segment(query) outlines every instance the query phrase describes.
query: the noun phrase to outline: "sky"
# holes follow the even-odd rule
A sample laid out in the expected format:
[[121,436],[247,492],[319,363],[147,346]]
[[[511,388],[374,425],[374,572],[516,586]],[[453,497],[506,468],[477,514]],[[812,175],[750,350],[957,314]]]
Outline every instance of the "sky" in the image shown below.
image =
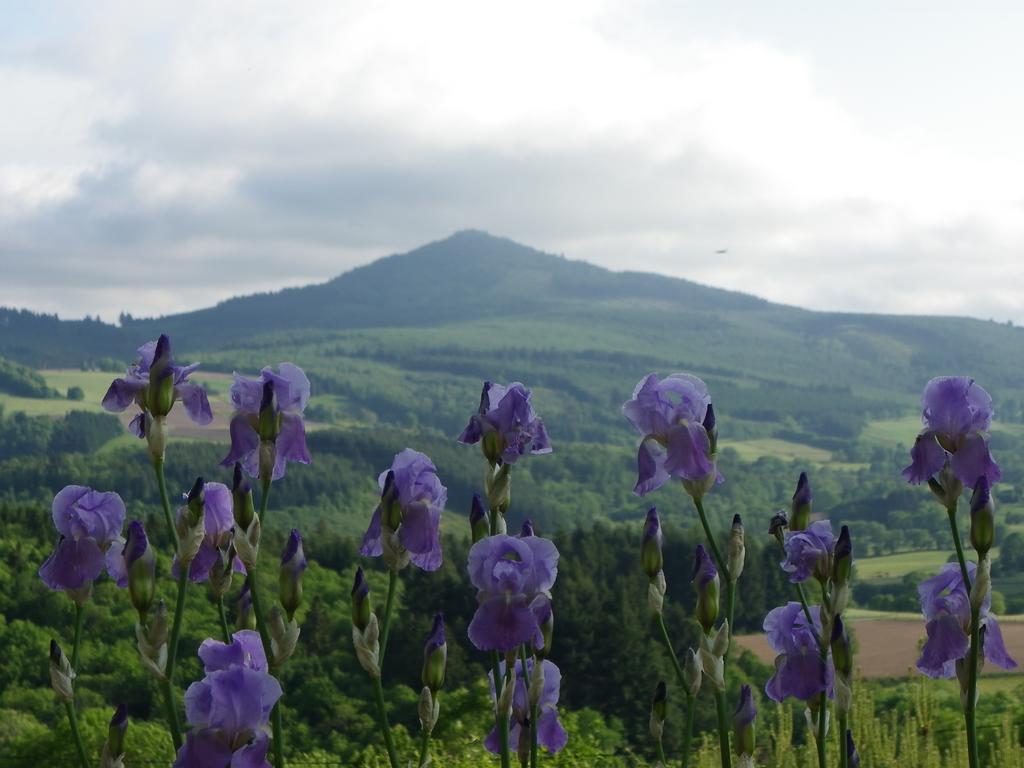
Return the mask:
[[146,2],[30,3],[0,2],[0,304],[78,317],[152,316],[206,306],[233,295],[322,281],[381,256],[410,249],[470,227],[601,266],[664,273],[814,309],[963,315],[1024,323],[1024,100],[1019,97],[1024,66],[1024,5],[1013,2],[708,2],[616,0],[499,3],[462,0],[262,3]]

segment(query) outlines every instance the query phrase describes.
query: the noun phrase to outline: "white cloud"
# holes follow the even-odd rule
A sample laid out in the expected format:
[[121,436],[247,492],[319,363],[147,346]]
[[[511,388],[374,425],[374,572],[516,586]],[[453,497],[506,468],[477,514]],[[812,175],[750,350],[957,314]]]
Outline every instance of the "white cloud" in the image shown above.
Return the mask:
[[[456,0],[428,3],[384,2],[254,3],[245,7],[203,3],[74,6],[59,16],[20,17],[0,39],[0,91],[12,120],[0,121],[0,251],[6,290],[0,301],[73,315],[168,312],[202,305],[236,293],[331,277],[350,266],[472,225],[614,268],[650,269],[818,308],[957,313],[1024,320],[1024,278],[1015,265],[1023,244],[1024,152],[1013,132],[1020,108],[990,99],[976,129],[927,82],[913,120],[891,105],[865,106],[863,92],[887,80],[867,59],[836,75],[836,62],[852,52],[793,43],[770,19],[740,23],[709,10],[662,2],[525,2],[512,6]],[[924,26],[916,37],[886,43],[906,46],[907,70],[942,31]],[[898,52],[879,49],[876,59],[890,67]],[[968,261],[976,278],[961,278]]]

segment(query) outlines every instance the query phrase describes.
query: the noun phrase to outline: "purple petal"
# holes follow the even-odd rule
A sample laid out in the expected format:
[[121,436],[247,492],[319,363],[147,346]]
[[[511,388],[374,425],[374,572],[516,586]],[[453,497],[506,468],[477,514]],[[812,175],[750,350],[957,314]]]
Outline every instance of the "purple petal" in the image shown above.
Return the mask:
[[288,362],[279,364],[280,373],[274,375],[275,389],[279,410],[284,411],[302,413],[307,405],[310,395],[310,382],[300,367]]
[[[194,583],[202,583],[208,579],[210,571],[220,556],[218,550],[212,545],[204,540],[189,566],[189,579]],[[178,559],[176,554],[172,564],[172,574],[176,579],[180,572]]]
[[643,496],[659,488],[670,479],[670,475],[665,469],[666,452],[656,441],[648,439],[641,442],[638,451],[637,459],[638,479],[634,489],[634,495]]
[[472,584],[482,592],[490,593],[500,590],[496,578],[499,564],[517,567],[525,574],[522,579],[524,584],[533,568],[533,551],[525,540],[506,535],[495,535],[483,539],[471,547],[468,559],[468,571]]
[[240,413],[232,418],[230,424],[230,435],[231,443],[229,452],[225,458],[220,462],[221,466],[231,466],[237,462],[243,462],[259,448],[259,436],[246,416]]
[[950,465],[958,479],[968,487],[973,487],[980,477],[985,477],[992,486],[1003,477],[999,468],[990,453],[987,440],[984,436],[978,433],[970,434],[950,459]]
[[239,748],[231,758],[230,768],[273,768],[267,760],[267,753],[269,745],[269,735],[262,731],[257,733],[253,741]]
[[1015,669],[1019,665],[1007,652],[998,622],[994,616],[989,615],[984,618],[985,633],[984,638],[984,655],[986,660],[1003,669]]
[[766,686],[766,694],[774,700],[779,701],[791,696],[803,701],[808,701],[827,689],[828,683],[825,664],[820,656],[816,646],[807,650],[783,655],[776,660],[776,671]]
[[468,628],[469,639],[480,650],[496,650],[504,652],[512,651],[533,638],[538,628],[535,616],[526,603],[525,597],[518,595],[512,595],[508,601],[503,594],[489,599],[479,606]]
[[128,431],[136,437],[139,438],[145,438],[145,422],[146,416],[145,412],[140,412],[130,420],[128,427]]
[[222,734],[210,729],[192,729],[185,734],[185,742],[178,751],[175,762],[171,768],[207,768],[227,766],[232,759],[232,751],[230,745]]
[[194,384],[179,384],[176,388],[176,393],[181,399],[189,418],[197,425],[206,425],[212,422],[213,415],[206,391],[201,386]]
[[148,380],[132,376],[115,379],[109,387],[101,403],[104,409],[111,412],[119,412],[123,411],[136,401],[137,395],[148,386]]
[[104,565],[103,553],[93,538],[74,539],[63,537],[58,543],[54,551],[39,569],[39,574],[44,583],[50,588],[56,590],[76,590],[95,580],[102,572]]
[[414,503],[406,507],[402,523],[398,531],[399,541],[410,553],[417,566],[427,571],[437,570],[442,565],[442,557],[439,530],[441,512],[439,508],[420,503]]
[[231,387],[230,392],[231,401],[235,410],[241,413],[252,414],[259,414],[262,397],[264,380],[262,376],[257,379],[250,379],[235,372],[234,377],[234,382]]
[[457,439],[458,442],[464,444],[474,444],[480,441],[482,434],[482,428],[483,420],[480,415],[474,414],[470,419],[467,425]]
[[215,546],[221,544],[223,539],[234,527],[233,506],[233,497],[230,489],[222,483],[211,482],[204,485],[204,527],[206,541]]
[[64,535],[76,539],[86,537],[94,538],[101,546],[120,536],[125,518],[125,506],[120,496],[113,492],[97,492],[84,486],[70,485],[64,488],[54,497],[52,505],[52,518],[58,531]]
[[550,539],[534,536],[530,536],[522,540],[532,552],[532,564],[531,575],[524,587],[524,591],[531,593],[547,592],[551,589],[556,579],[558,571],[559,553],[555,545]]
[[251,630],[243,630],[234,633],[230,645],[208,638],[201,645],[197,653],[204,664],[204,670],[207,674],[234,666],[243,666],[258,671],[267,671],[267,661],[259,634]]
[[372,515],[368,529],[364,535],[360,549],[360,554],[367,557],[375,557],[383,555],[382,540],[382,536],[381,513],[379,505]]
[[551,752],[559,752],[566,744],[569,736],[559,721],[557,711],[554,707],[548,706],[543,708],[538,717],[537,735],[538,743]]
[[902,471],[903,478],[908,482],[915,485],[925,483],[941,471],[945,465],[948,455],[938,442],[934,432],[926,431],[917,436],[915,443],[911,450],[912,463]]
[[708,457],[710,445],[707,433],[701,423],[692,421],[674,428],[668,434],[667,456],[664,467],[669,474],[693,481],[702,480],[715,471],[715,467]]
[[119,588],[127,588],[128,584],[128,577],[126,560],[123,552],[125,544],[125,539],[119,537],[112,540],[107,549],[104,557],[106,570]]
[[968,377],[938,377],[929,381],[925,388],[922,399],[923,420],[926,426],[931,429],[953,438],[964,435],[971,431],[989,429],[992,413],[992,401],[987,392]]
[[533,435],[530,450],[531,454],[536,455],[548,454],[552,452],[552,448],[549,436],[543,421],[539,418],[534,421],[531,431]]
[[310,465],[311,459],[307,446],[303,419],[300,415],[293,413],[282,413],[281,418],[281,426],[276,442],[276,460],[272,479],[277,480],[285,475],[285,461],[291,461]]
[[916,666],[919,671],[932,678],[949,678],[955,675],[955,661],[966,656],[969,649],[969,639],[958,619],[950,615],[943,615],[926,623],[927,638]]

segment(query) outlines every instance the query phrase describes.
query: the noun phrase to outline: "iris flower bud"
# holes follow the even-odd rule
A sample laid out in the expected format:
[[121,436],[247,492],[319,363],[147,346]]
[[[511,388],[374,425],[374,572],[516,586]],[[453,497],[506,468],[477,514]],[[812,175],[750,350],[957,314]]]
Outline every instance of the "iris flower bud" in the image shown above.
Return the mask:
[[663,733],[664,722],[666,718],[667,702],[667,687],[665,682],[662,680],[657,683],[652,702],[649,724],[650,733],[654,739],[661,740]]
[[701,686],[703,674],[703,669],[701,661],[697,651],[690,647],[686,653],[683,668],[683,676],[689,698],[695,697],[699,691]]
[[642,534],[641,555],[641,561],[643,569],[650,581],[654,581],[663,569],[663,564],[662,542],[663,538],[659,516],[655,507],[651,507],[648,511]]
[[784,544],[784,534],[785,530],[788,526],[788,518],[783,510],[778,510],[771,519],[768,531],[769,535],[774,537],[780,544]]
[[708,403],[703,425],[708,436],[709,442],[709,447],[708,451],[710,455],[714,455],[717,451],[717,442],[718,434],[716,418],[712,403]]
[[488,516],[482,500],[479,494],[474,493],[469,517],[469,521],[471,526],[471,537],[474,544],[490,535]]
[[70,701],[74,698],[73,687],[73,681],[76,675],[69,662],[56,640],[51,639],[49,653],[50,662],[49,669],[52,688],[64,701]]
[[846,741],[847,763],[850,768],[860,768],[861,761],[852,736],[852,732],[848,729],[846,733]]
[[204,482],[202,477],[198,477],[188,495],[185,506],[179,511],[176,524],[178,559],[181,566],[186,570],[198,552],[205,536],[205,507]]
[[302,601],[302,575],[308,564],[303,552],[302,539],[297,529],[292,529],[282,556],[279,574],[279,596],[280,602],[286,613],[290,622]]
[[727,564],[730,578],[734,581],[739,578],[744,568],[745,556],[744,529],[741,516],[735,513],[732,523],[728,545]]
[[719,590],[720,582],[717,569],[703,546],[697,545],[695,553],[695,558],[693,574],[691,579],[697,591],[697,604],[695,612],[698,621],[707,635],[711,632],[717,619],[719,610]]
[[173,406],[175,381],[171,367],[172,361],[169,338],[165,334],[161,334],[156,344],[153,361],[150,366],[147,399],[148,410],[154,417],[161,418],[167,415]]
[[388,470],[380,497],[381,519],[383,525],[393,531],[397,530],[402,521],[402,509],[395,479],[395,474],[393,470]]
[[109,724],[107,739],[103,747],[101,758],[101,768],[123,768],[124,740],[128,725],[128,718],[126,706],[122,703],[117,707]]
[[790,522],[789,527],[791,531],[801,531],[806,529],[810,523],[811,506],[813,498],[809,481],[806,473],[801,471],[796,489],[792,499]]
[[970,506],[971,521],[970,542],[981,558],[985,556],[991,548],[994,542],[995,525],[994,506],[988,479],[983,475],[978,478],[973,491]]
[[432,694],[436,694],[444,682],[446,668],[447,652],[444,618],[442,613],[437,613],[434,618],[432,629],[426,640],[424,648],[424,658],[421,677],[423,686],[429,688]]
[[248,584],[245,584],[240,592],[238,600],[236,604],[236,631],[249,630],[256,630],[256,618],[252,608],[252,598]]
[[237,527],[243,532],[247,531],[256,514],[251,491],[251,485],[244,475],[241,464],[236,462],[234,468],[232,489],[233,503],[233,516]]
[[140,622],[144,623],[155,596],[155,577],[156,559],[154,551],[150,546],[143,524],[137,520],[129,523],[126,541],[123,551],[128,578],[128,587],[130,600],[138,613]]
[[833,551],[831,579],[835,585],[846,585],[849,581],[852,568],[852,542],[848,525],[843,525]]
[[372,612],[370,600],[370,590],[361,567],[358,567],[356,573],[354,583],[351,593],[352,601],[352,624],[361,631],[366,629]]
[[757,713],[751,687],[745,684],[741,686],[740,699],[733,716],[734,742],[734,748],[738,756],[752,756],[755,748],[755,735],[754,726]]
[[542,660],[550,654],[553,635],[554,618],[551,600],[544,598],[535,601],[531,606],[540,628],[543,644],[542,648],[537,648],[535,643],[533,646],[534,654],[537,659]]

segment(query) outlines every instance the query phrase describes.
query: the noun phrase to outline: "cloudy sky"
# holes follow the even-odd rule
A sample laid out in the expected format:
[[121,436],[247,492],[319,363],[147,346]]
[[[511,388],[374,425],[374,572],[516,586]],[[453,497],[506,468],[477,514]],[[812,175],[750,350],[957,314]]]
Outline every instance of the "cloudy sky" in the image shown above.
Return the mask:
[[23,306],[71,317],[159,314],[207,305],[230,295],[323,280],[361,263],[472,227],[615,269],[641,269],[679,276],[813,308],[957,314],[1024,322],[1024,104],[1022,98],[1024,6],[1016,2],[668,2],[576,0],[272,3],[26,3],[0,2],[0,305]]

